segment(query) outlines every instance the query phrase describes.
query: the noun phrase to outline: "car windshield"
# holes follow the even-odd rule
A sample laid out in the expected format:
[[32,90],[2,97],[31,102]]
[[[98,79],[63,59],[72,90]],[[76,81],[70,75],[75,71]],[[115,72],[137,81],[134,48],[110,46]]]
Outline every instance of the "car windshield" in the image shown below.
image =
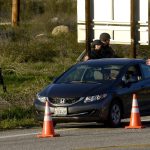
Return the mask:
[[84,64],[80,64],[82,65],[77,65],[73,67],[70,69],[59,78],[58,79],[55,83],[103,83],[107,81],[108,82],[114,81],[119,73],[121,68],[122,68],[122,65],[113,65],[95,66]]

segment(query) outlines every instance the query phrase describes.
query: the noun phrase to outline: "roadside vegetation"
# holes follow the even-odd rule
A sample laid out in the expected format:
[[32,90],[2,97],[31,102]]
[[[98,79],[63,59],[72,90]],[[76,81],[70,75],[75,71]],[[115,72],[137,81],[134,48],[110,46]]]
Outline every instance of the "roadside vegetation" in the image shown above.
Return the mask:
[[[2,68],[4,79],[7,89],[7,93],[4,93],[0,85],[0,129],[7,129],[19,127],[29,127],[33,126],[38,125],[34,118],[33,102],[36,96],[36,93],[49,83],[62,72],[64,71],[72,65],[76,63],[76,60],[80,53],[85,49],[85,45],[77,43],[76,1],[77,0],[27,0],[25,1],[21,1],[21,11],[20,24],[18,28],[13,28],[8,25],[4,25],[0,26],[0,68]],[[10,0],[0,0],[0,22],[11,22],[11,4]],[[57,36],[52,36],[52,31],[54,27],[59,25],[65,25],[69,27],[69,33],[65,34],[61,34]],[[128,46],[113,46],[117,51],[118,56],[123,57],[128,57],[129,54],[127,50],[131,48]],[[149,56],[144,47],[142,51],[139,52],[139,57]]]
[[[32,0],[29,0],[21,2],[21,13],[20,24],[18,28],[13,28],[7,25],[0,26],[0,66],[2,70],[3,75],[5,84],[8,92],[4,93],[0,84],[0,129],[6,129],[20,127],[29,127],[37,124],[34,118],[33,100],[35,99],[36,93],[49,83],[62,72],[69,68],[72,64],[76,63],[76,59],[81,52],[84,48],[84,44],[77,44],[76,21],[76,2],[68,0],[42,0],[44,1],[38,0],[34,1]],[[11,22],[11,5],[10,1],[6,1],[0,0],[0,22]],[[61,34],[53,37],[51,33],[54,27],[59,25],[65,25],[69,27],[69,33],[65,34]],[[4,14],[4,9],[6,10]]]

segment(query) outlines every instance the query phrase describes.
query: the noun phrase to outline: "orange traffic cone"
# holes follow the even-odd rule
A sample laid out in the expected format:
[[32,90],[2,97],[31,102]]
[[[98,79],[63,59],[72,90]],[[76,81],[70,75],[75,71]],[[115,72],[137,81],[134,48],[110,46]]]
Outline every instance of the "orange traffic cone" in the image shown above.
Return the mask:
[[36,136],[40,138],[41,136],[41,138],[52,137],[59,136],[59,134],[55,134],[52,120],[50,111],[49,107],[48,100],[46,100],[45,110],[44,119],[43,127],[42,134]]
[[139,110],[137,99],[137,98],[136,94],[133,94],[132,108],[131,113],[130,121],[130,125],[125,127],[127,129],[137,129],[145,127],[141,125],[141,122]]

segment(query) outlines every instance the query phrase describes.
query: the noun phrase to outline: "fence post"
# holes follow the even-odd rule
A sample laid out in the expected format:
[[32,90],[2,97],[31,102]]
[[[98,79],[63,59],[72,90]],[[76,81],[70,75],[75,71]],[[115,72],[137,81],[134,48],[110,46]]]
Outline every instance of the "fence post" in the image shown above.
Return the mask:
[[12,0],[12,26],[14,27],[19,25],[19,20],[20,16],[19,18],[20,14],[20,0]]

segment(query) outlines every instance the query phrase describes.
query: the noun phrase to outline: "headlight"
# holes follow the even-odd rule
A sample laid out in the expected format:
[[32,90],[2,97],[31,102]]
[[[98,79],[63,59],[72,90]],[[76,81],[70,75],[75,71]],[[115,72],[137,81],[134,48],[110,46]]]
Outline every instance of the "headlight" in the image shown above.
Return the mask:
[[38,100],[45,103],[46,100],[48,100],[48,97],[41,96],[37,94],[37,96]]
[[100,94],[102,95],[98,95],[85,97],[84,103],[96,101],[100,100],[106,97],[108,95],[106,94]]

